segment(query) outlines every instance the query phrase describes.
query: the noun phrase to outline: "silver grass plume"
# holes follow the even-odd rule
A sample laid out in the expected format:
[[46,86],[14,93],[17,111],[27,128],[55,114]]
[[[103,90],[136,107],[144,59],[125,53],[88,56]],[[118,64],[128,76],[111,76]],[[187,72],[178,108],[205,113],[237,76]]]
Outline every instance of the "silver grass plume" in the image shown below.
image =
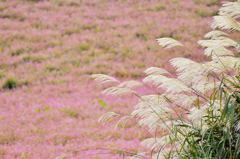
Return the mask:
[[110,121],[114,118],[121,116],[120,115],[114,112],[108,112],[106,113],[99,118],[98,121],[98,122],[102,122],[105,123]]
[[219,37],[228,36],[228,34],[222,31],[216,30],[212,30],[214,31],[211,31],[204,35],[204,38],[212,39],[216,39],[214,40],[221,38]]
[[113,86],[114,87],[110,87],[102,91],[103,94],[108,95],[118,96],[123,95],[135,94],[137,93],[133,90],[129,88]]
[[162,75],[167,74],[165,75],[171,74],[169,72],[164,69],[156,67],[151,67],[147,69],[143,72],[147,75]]
[[240,31],[240,23],[234,19],[227,15],[223,15],[225,16],[215,16],[214,17],[213,16],[214,20],[211,25],[212,28],[215,29],[219,28],[220,29],[233,31],[235,31],[233,30]]
[[103,74],[94,74],[90,76],[96,80],[94,81],[96,81],[100,84],[109,84],[116,83],[120,83],[118,80],[113,77]]
[[168,49],[173,47],[180,46],[185,46],[183,44],[176,40],[171,38],[166,38],[168,37],[164,38],[161,38],[157,39],[158,44],[164,48]]
[[181,81],[175,78],[169,78],[165,76],[159,75],[150,75],[143,79],[143,82],[147,84],[151,84],[158,88],[162,88],[166,90],[166,92],[170,94],[173,93],[187,92],[191,92],[191,89],[188,87]]
[[235,19],[240,18],[240,1],[235,1],[237,2],[225,2],[223,3],[223,7],[219,9],[219,15],[226,15],[230,16]]
[[132,89],[130,88],[135,88],[143,85],[142,84],[142,83],[137,81],[131,80],[127,81],[126,81],[119,84],[118,87],[123,87],[128,88]]

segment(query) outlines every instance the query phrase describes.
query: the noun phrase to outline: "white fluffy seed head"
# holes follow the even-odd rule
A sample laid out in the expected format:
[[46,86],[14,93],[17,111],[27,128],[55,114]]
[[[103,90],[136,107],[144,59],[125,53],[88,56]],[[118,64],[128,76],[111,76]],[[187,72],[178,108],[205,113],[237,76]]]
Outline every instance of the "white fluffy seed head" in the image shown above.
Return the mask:
[[228,36],[228,34],[222,31],[216,30],[212,30],[214,31],[211,31],[204,35],[205,38],[214,39],[218,39],[222,37],[223,36]]
[[98,122],[102,122],[105,123],[110,121],[115,118],[120,116],[120,115],[114,112],[108,112],[104,114],[98,119]]
[[239,18],[240,18],[240,1],[235,1],[237,2],[227,2],[223,3],[223,7],[219,9],[219,15],[226,15],[231,16],[231,17],[236,19]]
[[167,99],[171,101],[171,102],[181,106],[185,108],[189,108],[192,107],[193,103],[197,100],[197,97],[192,95],[188,95],[182,94],[181,95],[177,94],[168,94],[167,93],[166,98],[169,98]]
[[234,31],[234,30],[239,31],[240,31],[240,23],[238,22],[234,19],[227,15],[223,15],[225,16],[215,16],[213,17],[214,19],[211,25],[212,28],[215,29],[219,28],[220,29]]
[[143,146],[150,149],[151,150],[157,150],[166,145],[170,143],[170,136],[166,135],[167,136],[164,136],[160,138],[148,138],[142,141],[141,144]]
[[203,47],[207,48],[210,47],[214,48],[221,47],[235,47],[237,44],[237,42],[231,39],[224,37],[220,38],[222,39],[212,40],[199,40],[198,43],[200,45]]
[[204,54],[207,56],[211,56],[209,57],[216,56],[234,56],[234,54],[231,50],[224,48],[226,47],[220,47],[222,46],[218,47],[217,46],[215,47],[209,47],[204,50]]
[[119,83],[119,81],[113,77],[103,74],[94,74],[90,76],[92,77],[92,78],[100,84],[108,84]]
[[110,87],[102,91],[103,94],[108,95],[118,96],[123,95],[135,94],[136,92],[129,88],[122,87],[118,87],[119,86],[115,87]]
[[214,72],[215,70],[210,68],[208,65],[200,63],[195,62],[189,59],[183,58],[175,58],[169,61],[171,62],[171,63],[176,69],[178,77],[177,78],[182,81],[185,85],[197,91],[198,92],[204,93],[204,92],[208,91],[213,88],[212,85],[213,84],[209,79],[208,77],[209,73]]
[[177,72],[180,73],[181,73],[186,70],[191,70],[188,68],[193,68],[194,66],[194,69],[198,68],[200,64],[196,63],[196,62],[186,58],[177,57],[179,58],[174,58],[170,60],[170,64],[174,67],[175,67]]
[[169,78],[165,76],[159,75],[150,75],[143,79],[143,82],[147,84],[151,84],[158,88],[162,88],[166,90],[166,92],[170,94],[173,93],[187,92],[191,92],[191,89],[188,87],[182,82],[175,78]]
[[167,38],[161,38],[157,39],[158,44],[164,48],[168,49],[174,47],[179,46],[183,46],[183,44],[176,40],[171,38],[165,37]]
[[164,69],[156,67],[151,67],[147,69],[143,72],[147,75],[158,75],[171,74],[169,72]]
[[142,86],[142,83],[137,81],[131,80],[130,81],[126,81],[119,84],[118,87],[132,88],[136,88],[137,87]]
[[215,67],[217,67],[223,70],[235,70],[240,67],[240,59],[239,57],[225,56],[223,57],[212,57],[212,62],[215,62]]
[[154,130],[159,127],[163,124],[163,120],[160,119],[165,119],[169,114],[173,113],[173,111],[169,106],[169,104],[162,95],[145,95],[147,96],[142,96],[138,103],[135,107],[135,109],[131,114],[131,115],[136,117],[140,120],[138,120],[138,124],[142,126],[148,126],[150,131]]
[[192,122],[194,126],[199,127],[202,119],[203,119],[203,116],[207,114],[207,106],[203,106],[199,108],[193,107],[190,111],[187,117],[188,117],[188,119]]
[[116,123],[114,128],[116,129],[121,126],[124,127],[125,127],[126,124],[128,120],[130,120],[134,117],[130,116],[124,116],[120,118],[117,123]]

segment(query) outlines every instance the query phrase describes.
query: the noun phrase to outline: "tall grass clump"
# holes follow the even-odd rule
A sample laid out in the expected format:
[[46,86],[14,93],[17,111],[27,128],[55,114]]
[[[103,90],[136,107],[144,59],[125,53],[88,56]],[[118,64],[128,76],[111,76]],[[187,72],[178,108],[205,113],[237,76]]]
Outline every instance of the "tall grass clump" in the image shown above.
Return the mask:
[[[204,49],[204,53],[210,60],[205,62],[199,63],[190,59],[180,57],[171,59],[170,63],[176,70],[176,74],[172,74],[163,68],[153,67],[146,69],[144,72],[146,76],[141,83],[136,81],[127,81],[121,82],[113,77],[101,74],[95,74],[91,76],[101,84],[106,84],[109,86],[102,92],[107,95],[114,95],[133,94],[139,99],[138,103],[130,114],[123,115],[113,112],[108,112],[101,117],[98,121],[108,121],[112,118],[119,118],[118,124],[125,121],[130,118],[136,118],[140,126],[147,127],[149,132],[153,132],[152,138],[145,139],[140,143],[150,151],[138,153],[130,158],[134,159],[144,157],[150,157],[154,159],[160,159],[165,158],[170,159],[175,158],[186,159],[191,158],[195,159],[206,158],[211,159],[215,158],[224,159],[236,159],[240,158],[240,62],[240,43],[230,38],[231,35],[239,36],[240,26],[239,20],[240,16],[240,0],[233,2],[225,2],[219,11],[217,16],[214,16],[211,24],[212,30],[203,37],[207,38],[198,42]],[[156,39],[160,46],[167,49],[174,47],[183,47],[183,44],[171,38],[165,37]],[[158,93],[141,96],[134,88],[143,85],[150,85],[156,89]]]

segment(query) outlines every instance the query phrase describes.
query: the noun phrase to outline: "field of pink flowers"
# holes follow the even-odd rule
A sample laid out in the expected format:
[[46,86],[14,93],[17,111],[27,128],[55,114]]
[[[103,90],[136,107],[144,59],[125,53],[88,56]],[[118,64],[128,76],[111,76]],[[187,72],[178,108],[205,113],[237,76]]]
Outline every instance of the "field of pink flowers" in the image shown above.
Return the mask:
[[[0,159],[114,159],[123,158],[144,148],[139,146],[140,140],[149,136],[145,130],[136,127],[134,123],[128,123],[125,128],[114,129],[111,123],[104,125],[97,122],[98,118],[105,112],[114,111],[122,113],[127,112],[134,107],[135,99],[128,97],[121,98],[105,97],[100,94],[100,89],[88,76],[94,73],[102,73],[112,75],[120,79],[139,79],[143,76],[142,71],[151,66],[170,67],[166,64],[168,59],[178,56],[195,58],[198,62],[204,59],[201,53],[201,48],[196,45],[197,40],[202,39],[202,35],[210,30],[208,23],[220,5],[220,0],[0,0],[0,119]],[[155,38],[170,36],[184,43],[189,49],[174,49],[170,51],[162,50],[158,45]]]

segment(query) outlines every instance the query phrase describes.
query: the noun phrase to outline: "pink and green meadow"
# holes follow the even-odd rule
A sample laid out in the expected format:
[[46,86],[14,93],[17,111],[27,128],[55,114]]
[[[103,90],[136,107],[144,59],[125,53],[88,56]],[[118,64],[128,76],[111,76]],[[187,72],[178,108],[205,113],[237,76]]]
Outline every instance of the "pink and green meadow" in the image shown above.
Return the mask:
[[[173,71],[167,61],[174,57],[186,57],[200,62],[206,59],[197,43],[210,29],[209,23],[222,3],[218,0],[0,0],[0,120],[0,159],[121,159],[145,149],[139,145],[141,140],[151,136],[144,128],[137,127],[135,121],[128,122],[125,128],[119,128],[115,129],[112,123],[104,124],[98,122],[99,117],[105,112],[112,111],[123,114],[131,111],[136,103],[136,98],[128,96],[122,98],[105,96],[100,93],[102,89],[90,78],[90,74],[107,74],[122,80],[130,79],[139,80],[144,76],[143,71],[147,68],[153,66],[161,67]],[[155,40],[160,37],[171,37],[182,42],[189,49],[175,48],[170,51],[162,49]],[[143,95],[148,92],[148,88],[140,88]]]

